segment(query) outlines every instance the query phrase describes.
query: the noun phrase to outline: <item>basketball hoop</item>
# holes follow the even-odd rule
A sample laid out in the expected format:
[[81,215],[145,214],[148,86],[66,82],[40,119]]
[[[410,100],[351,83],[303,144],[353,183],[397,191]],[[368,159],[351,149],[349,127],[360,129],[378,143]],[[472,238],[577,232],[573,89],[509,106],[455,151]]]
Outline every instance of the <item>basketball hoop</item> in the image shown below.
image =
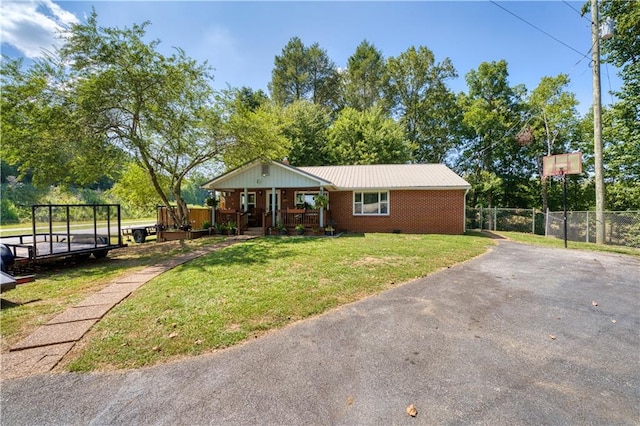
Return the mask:
[[527,126],[518,132],[515,138],[516,138],[517,143],[521,146],[526,146],[530,145],[533,140],[533,132],[531,127]]

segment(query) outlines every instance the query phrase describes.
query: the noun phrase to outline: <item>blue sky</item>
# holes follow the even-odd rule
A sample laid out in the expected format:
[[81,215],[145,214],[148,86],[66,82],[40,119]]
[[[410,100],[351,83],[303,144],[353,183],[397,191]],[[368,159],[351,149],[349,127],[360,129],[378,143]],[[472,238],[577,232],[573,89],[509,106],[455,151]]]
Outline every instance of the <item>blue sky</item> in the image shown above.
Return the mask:
[[[385,57],[396,56],[411,46],[426,46],[434,52],[437,62],[449,56],[460,76],[448,83],[455,92],[466,91],[464,75],[482,62],[504,59],[508,62],[511,85],[523,84],[531,91],[543,77],[569,73],[572,90],[580,102],[579,111],[583,113],[590,108],[592,96],[592,78],[590,50],[591,45],[590,20],[579,15],[582,1],[502,1],[495,3],[488,1],[343,2],[339,1],[308,2],[128,1],[84,1],[80,2],[43,0],[21,1],[5,1],[0,2],[2,54],[32,58],[53,44],[55,30],[71,22],[84,19],[94,6],[98,14],[98,25],[123,27],[149,20],[148,35],[161,41],[161,49],[182,48],[189,56],[214,66],[215,88],[246,86],[267,91],[274,60],[291,37],[298,36],[307,45],[317,42],[337,65],[342,68],[364,38],[380,49]],[[614,67],[602,65],[603,104],[611,103],[610,89],[617,90],[621,86]],[[549,34],[544,34],[523,21],[527,21]]]

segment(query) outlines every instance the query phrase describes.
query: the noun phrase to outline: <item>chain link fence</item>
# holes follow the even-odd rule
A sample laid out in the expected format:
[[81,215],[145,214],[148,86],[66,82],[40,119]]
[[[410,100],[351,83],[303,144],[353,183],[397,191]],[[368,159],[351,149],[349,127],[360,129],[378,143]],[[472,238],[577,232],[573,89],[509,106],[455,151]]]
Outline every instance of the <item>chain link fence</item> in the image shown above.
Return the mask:
[[[623,212],[604,212],[605,230],[605,244],[620,245],[632,247],[640,247],[640,211],[625,211]],[[596,239],[596,213],[588,211],[567,212],[567,238],[570,241],[589,242],[595,243]],[[549,212],[546,223],[546,235],[558,238],[564,238],[564,227],[563,212]]]
[[[548,212],[547,216],[541,210],[531,209],[491,208],[467,208],[466,213],[466,229],[473,229],[530,233],[564,239],[564,231],[563,212]],[[640,247],[640,211],[627,211],[623,212],[605,212],[605,244],[622,245],[632,247]],[[567,212],[567,240],[574,241],[595,243],[596,237],[596,212]]]
[[468,208],[466,211],[466,229],[475,229],[499,231],[511,231],[544,235],[545,229],[545,219],[544,215],[540,210],[532,209],[489,208]]

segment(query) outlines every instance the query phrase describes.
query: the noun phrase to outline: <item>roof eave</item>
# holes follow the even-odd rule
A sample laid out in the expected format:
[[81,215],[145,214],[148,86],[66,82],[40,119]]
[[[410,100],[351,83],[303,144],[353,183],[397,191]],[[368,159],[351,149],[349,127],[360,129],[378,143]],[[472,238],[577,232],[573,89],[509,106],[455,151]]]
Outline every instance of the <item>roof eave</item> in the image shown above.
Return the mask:
[[[230,170],[203,184],[200,188],[207,190],[219,189],[224,190],[224,187],[216,187],[213,183],[228,179],[240,173],[244,170],[252,167],[260,163],[272,163],[295,173],[316,181],[318,185],[324,188],[335,188],[334,184],[312,174],[290,165],[276,160],[269,160],[265,161],[260,159],[255,159],[241,165],[234,169]],[[225,188],[229,190],[233,188]]]
[[376,191],[399,190],[467,190],[471,188],[471,185],[456,185],[454,186],[414,186],[392,187],[336,187],[335,190],[338,191]]

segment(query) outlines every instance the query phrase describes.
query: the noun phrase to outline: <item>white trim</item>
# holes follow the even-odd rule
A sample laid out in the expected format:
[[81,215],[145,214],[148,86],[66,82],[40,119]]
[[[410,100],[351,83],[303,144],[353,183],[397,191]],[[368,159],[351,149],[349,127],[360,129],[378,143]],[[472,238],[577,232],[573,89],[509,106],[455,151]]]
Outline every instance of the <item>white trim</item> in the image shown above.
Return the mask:
[[[390,195],[391,191],[387,189],[388,190],[364,191],[352,191],[352,212],[353,216],[371,217],[372,216],[390,216],[390,209],[391,205],[390,200]],[[380,199],[380,194],[386,194],[386,213],[377,212],[379,213],[364,213],[364,194],[378,194],[378,211],[380,211],[381,204],[383,203]],[[361,202],[363,213],[356,213],[356,193],[363,194],[363,198]]]

